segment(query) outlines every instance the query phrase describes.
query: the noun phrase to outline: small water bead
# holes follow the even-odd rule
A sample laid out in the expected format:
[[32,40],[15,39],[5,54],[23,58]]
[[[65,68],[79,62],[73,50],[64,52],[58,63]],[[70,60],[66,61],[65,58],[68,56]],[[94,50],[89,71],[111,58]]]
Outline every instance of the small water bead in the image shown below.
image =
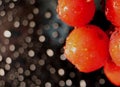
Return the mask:
[[85,85],[87,85],[85,80],[80,80],[80,87],[88,87]]
[[5,65],[5,70],[8,70],[8,72],[11,68],[12,67],[8,64]]
[[9,8],[13,9],[15,6],[16,5],[12,2],[13,3],[9,3]]
[[53,85],[49,82],[46,82],[45,85],[45,87],[51,87]]
[[0,68],[0,76],[4,76],[5,74],[5,70],[2,68]]
[[40,42],[44,42],[46,39],[44,35],[40,35],[42,36],[39,36],[39,40]]
[[22,45],[25,50],[28,46],[27,43],[23,43]]
[[29,43],[31,42],[31,37],[27,36],[25,39],[26,42]]
[[7,18],[8,22],[12,22],[13,20],[13,16],[10,14],[8,14],[8,20]]
[[59,28],[59,24],[57,23],[53,23],[53,27],[54,29],[58,29]]
[[6,58],[6,63],[9,64],[13,63],[12,62],[12,59],[9,57]]
[[13,54],[14,59],[15,58],[18,58],[19,56],[19,52],[17,51],[16,50]]
[[11,32],[9,30],[5,30],[3,34],[5,36],[3,37],[10,38],[11,36]]
[[26,87],[26,83],[22,81],[21,83],[20,81],[20,86],[22,87]]
[[28,13],[28,19],[31,20],[35,17],[34,16],[31,12],[29,15]]
[[61,80],[59,82],[59,86],[62,87],[66,86],[65,85],[65,81]]
[[54,38],[57,38],[59,35],[57,31],[54,31],[52,34],[53,39]]
[[24,72],[23,68],[21,67],[18,68],[18,73],[21,74]]
[[20,47],[18,50],[20,54],[23,54],[24,52],[24,48]]
[[62,54],[61,56],[60,54],[60,59],[64,61],[65,59],[66,61],[66,58],[64,54]]
[[10,52],[11,51],[15,51],[15,45],[13,44],[12,43],[9,47]]
[[70,72],[69,76],[72,78],[76,77],[75,76],[75,72]]
[[56,70],[56,69],[52,67],[49,69],[51,74],[55,74]]
[[3,45],[0,49],[1,52],[4,53],[6,52],[6,47],[4,46]]
[[63,70],[62,68],[58,70],[58,74],[61,76],[63,76],[65,73],[64,68]]
[[35,21],[30,21],[29,26],[29,27],[34,28],[36,25]]
[[48,19],[52,17],[52,13],[48,11],[48,12],[45,13],[45,18]]
[[72,86],[72,82],[69,78],[67,81],[66,79],[66,85],[71,87]]
[[0,16],[3,16],[1,17],[5,16],[6,12],[5,11],[1,11],[0,14]]
[[15,21],[14,23],[14,27],[17,28],[20,26],[20,22],[19,21]]
[[22,22],[23,27],[24,26],[27,26],[28,24],[28,20],[24,19]]
[[105,85],[105,79],[101,78],[99,81],[99,83],[103,85],[104,83]]
[[43,32],[42,29],[38,29],[37,32],[38,35],[42,35]]
[[33,11],[34,14],[38,14],[39,13],[39,9],[38,8],[34,8]]
[[40,79],[36,79],[35,81],[36,85],[40,85],[41,84],[41,80]]
[[54,53],[52,49],[47,49],[47,51],[46,52],[49,57],[51,57],[55,54]]
[[41,59],[38,61],[39,66],[40,65],[41,66],[45,65],[45,60]]
[[18,78],[19,81],[23,81],[24,80],[24,76],[23,75],[19,75]]
[[33,71],[37,70],[36,69],[36,68],[35,64],[31,64],[30,66],[30,70]]
[[24,76],[30,76],[31,73],[30,70],[25,70],[24,74],[26,75]]
[[11,72],[8,76],[8,79],[13,80],[16,78],[14,74],[14,73]]
[[33,50],[29,50],[28,53],[29,57],[34,57],[35,56],[35,52]]

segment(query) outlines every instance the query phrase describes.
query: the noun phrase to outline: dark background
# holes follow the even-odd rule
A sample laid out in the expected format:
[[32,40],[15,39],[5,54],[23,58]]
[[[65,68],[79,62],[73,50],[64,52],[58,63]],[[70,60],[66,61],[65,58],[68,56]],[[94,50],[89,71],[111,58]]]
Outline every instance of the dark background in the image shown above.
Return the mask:
[[[12,36],[13,37],[9,38],[10,43],[7,45],[3,45],[4,39],[1,34],[1,43],[0,50],[4,46],[7,48],[10,44],[14,44],[14,45],[16,49],[12,52],[8,50],[4,53],[0,52],[3,58],[3,62],[0,62],[1,68],[5,70],[5,74],[4,76],[0,76],[0,87],[115,87],[111,82],[110,83],[104,74],[103,69],[103,68],[100,69],[91,73],[83,73],[77,70],[74,65],[71,64],[63,55],[64,51],[63,46],[64,48],[65,41],[70,32],[72,31],[73,27],[66,24],[60,20],[56,12],[57,0],[36,0],[36,2],[31,9],[37,7],[39,10],[39,14],[35,15],[34,20],[36,25],[34,28],[20,26],[21,30],[17,30],[12,27],[10,29],[11,34],[12,32]],[[112,26],[109,21],[107,21],[105,16],[104,13],[104,3],[103,3],[101,8],[100,1],[101,0],[95,0],[96,2],[97,9],[95,15],[93,19],[90,23],[98,26],[102,28],[105,32]],[[27,12],[29,8],[23,6],[27,5],[25,3],[31,1],[29,0],[17,0],[19,1],[15,4],[22,7],[23,5],[22,11],[24,9],[20,18],[22,19],[26,12]],[[11,56],[12,62],[10,65],[10,70],[6,70],[5,67],[6,63],[5,60],[7,56]],[[10,10],[8,9],[7,9],[8,3],[4,2],[1,7],[0,6],[2,12],[3,8],[6,10]],[[44,36],[45,40],[44,42],[39,41],[40,36]],[[32,57],[28,54],[31,50],[35,53]],[[21,54],[19,50],[20,48],[24,49],[24,52],[22,53]],[[17,51],[19,54],[16,59],[14,55]],[[19,69],[22,68],[23,72],[24,73],[20,73]],[[31,39],[30,43],[28,38],[25,37],[29,37]],[[3,31],[7,29],[8,28],[2,28]],[[22,76],[23,80],[21,80],[20,76]],[[81,86],[81,82],[83,82],[83,86]],[[1,26],[6,26],[4,25],[0,25]],[[5,18],[2,20],[6,20]],[[30,73],[26,72],[29,71]],[[9,3],[13,1],[11,0],[11,1]],[[15,15],[18,16],[18,14]]]

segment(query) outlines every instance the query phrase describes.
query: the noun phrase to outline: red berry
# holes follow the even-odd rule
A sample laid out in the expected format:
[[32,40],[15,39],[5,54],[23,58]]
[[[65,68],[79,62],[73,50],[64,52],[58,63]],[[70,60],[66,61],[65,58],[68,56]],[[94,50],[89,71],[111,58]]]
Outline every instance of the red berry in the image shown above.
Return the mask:
[[58,5],[57,10],[58,14],[61,19],[62,20],[69,25],[74,26],[82,26],[88,24],[92,19],[94,15],[95,11],[95,5],[94,0],[58,0]]
[[112,83],[117,86],[120,86],[120,66],[118,66],[110,59],[108,59],[108,60],[104,67],[104,72],[106,76],[111,82]]
[[106,12],[105,13],[107,18],[111,23],[112,21],[112,25],[113,24],[116,26],[120,26],[120,0],[107,0],[106,3],[106,10],[105,8]]
[[119,29],[115,29],[117,30],[113,32],[110,38],[109,51],[112,58],[112,59],[115,63],[116,64],[119,66],[120,66],[120,30]]
[[104,64],[109,55],[108,46],[109,40],[107,36],[99,27],[92,25],[87,25],[82,27],[76,28],[71,32],[66,41],[65,50],[65,54],[68,60],[77,67],[79,71],[87,73],[90,72],[94,71],[102,67]]

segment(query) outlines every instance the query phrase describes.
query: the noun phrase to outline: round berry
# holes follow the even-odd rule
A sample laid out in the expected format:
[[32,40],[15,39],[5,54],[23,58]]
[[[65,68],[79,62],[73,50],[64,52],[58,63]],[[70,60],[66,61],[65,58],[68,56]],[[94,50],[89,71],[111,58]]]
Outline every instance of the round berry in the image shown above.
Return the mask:
[[120,0],[106,0],[106,6],[105,9],[106,7],[105,12],[107,18],[112,24],[116,26],[120,26]]
[[109,56],[108,46],[109,42],[108,36],[98,27],[94,25],[88,25],[81,27],[77,28],[77,27],[71,32],[66,41],[65,48],[64,46],[65,51],[65,55],[70,62],[76,66],[79,71],[87,73],[90,72],[94,71],[102,67],[104,64],[106,60]]
[[94,15],[96,7],[95,6],[94,0],[58,0],[58,2],[57,11],[60,18],[60,19],[66,23],[71,26],[82,26],[88,24],[92,19]]
[[109,81],[118,87],[119,85],[120,87],[120,66],[118,66],[110,59],[109,58],[104,67],[104,72],[106,76],[109,80]]
[[112,34],[110,38],[109,49],[109,50],[111,57],[115,64],[118,64],[116,65],[120,66],[120,30],[118,29],[116,29]]

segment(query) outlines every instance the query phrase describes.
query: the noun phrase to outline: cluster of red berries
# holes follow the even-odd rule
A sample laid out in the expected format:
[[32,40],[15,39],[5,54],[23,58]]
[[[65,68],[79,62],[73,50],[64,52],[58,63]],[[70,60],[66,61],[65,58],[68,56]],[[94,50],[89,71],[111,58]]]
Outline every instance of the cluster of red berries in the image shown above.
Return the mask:
[[118,0],[106,0],[105,13],[107,19],[115,26],[115,30],[110,37],[110,40],[107,34],[100,28],[98,26],[89,24],[91,20],[92,20],[96,10],[96,8],[94,0],[58,0],[58,5],[57,10],[58,14],[62,21],[63,21],[69,25],[74,26],[74,28],[73,30],[67,38],[66,43],[64,48],[65,50],[65,55],[70,62],[75,65],[78,70],[82,72],[88,73],[99,69],[102,67],[104,67],[104,72],[105,74],[112,83],[118,86],[120,86],[120,43],[120,1]]

